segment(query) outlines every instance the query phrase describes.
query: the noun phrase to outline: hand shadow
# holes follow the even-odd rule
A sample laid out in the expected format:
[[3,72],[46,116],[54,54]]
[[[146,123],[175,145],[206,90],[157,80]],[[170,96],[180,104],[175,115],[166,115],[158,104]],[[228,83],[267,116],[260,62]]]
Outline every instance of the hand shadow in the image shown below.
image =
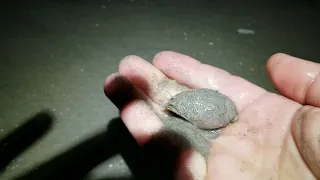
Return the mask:
[[[138,147],[133,138],[131,138],[130,133],[125,131],[125,126],[120,123],[122,123],[121,119],[117,118],[111,121],[107,129],[97,133],[93,136],[70,149],[63,153],[62,153],[46,162],[41,164],[37,168],[30,171],[14,179],[17,180],[30,180],[28,179],[37,180],[70,179],[76,180],[84,179],[88,174],[91,170],[104,161],[119,153],[124,152],[122,148],[127,148],[129,152],[133,150],[135,146]],[[110,178],[110,180],[127,179],[130,178],[125,177],[123,178]]]
[[[184,138],[171,132],[167,132],[156,135],[147,143],[142,147],[140,147],[125,126],[120,118],[114,118],[109,124],[107,129],[100,132],[63,153],[40,165],[36,168],[16,177],[15,180],[42,180],[71,179],[76,180],[85,179],[92,169],[113,156],[120,153],[131,171],[134,177],[112,178],[104,178],[100,180],[157,179],[174,179],[174,174],[176,170],[179,154],[189,145]],[[39,113],[6,137],[1,142],[0,154],[5,158],[1,158],[1,170],[3,170],[10,162],[49,130],[53,121],[53,117],[48,113]],[[175,144],[177,139],[184,144]]]
[[44,136],[46,132],[48,132],[52,125],[54,119],[53,115],[46,111],[44,111],[35,115],[29,119],[25,123],[21,125],[12,132],[0,140],[0,153],[1,157],[0,166],[0,173],[2,173],[9,164],[15,157],[19,155],[40,138],[40,137]]

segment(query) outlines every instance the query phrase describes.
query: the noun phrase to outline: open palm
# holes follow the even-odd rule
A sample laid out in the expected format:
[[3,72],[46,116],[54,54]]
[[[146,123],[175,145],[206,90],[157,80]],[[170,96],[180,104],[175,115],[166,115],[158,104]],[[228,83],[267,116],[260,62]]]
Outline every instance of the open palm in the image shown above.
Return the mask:
[[[161,119],[167,116],[162,110],[165,103],[174,95],[184,90],[179,84],[185,85],[189,88],[209,88],[217,90],[231,98],[237,106],[239,114],[239,120],[223,129],[221,135],[216,139],[212,140],[212,146],[208,164],[196,151],[181,163],[181,169],[177,174],[180,179],[184,179],[188,176],[197,179],[231,180],[236,179],[264,179],[268,180],[283,179],[315,179],[320,178],[320,108],[320,95],[316,94],[320,91],[320,82],[318,74],[320,70],[320,65],[282,54],[272,55],[267,64],[267,68],[270,78],[275,86],[284,96],[271,93],[239,77],[232,75],[225,71],[209,65],[204,64],[187,56],[173,52],[161,52],[155,56],[152,64],[136,56],[129,56],[123,59],[119,66],[119,72],[113,74],[108,77],[105,84],[105,93],[120,110],[123,121],[138,143],[142,145],[147,142],[153,133],[160,131],[163,125]],[[127,82],[134,86],[134,90],[124,88]],[[128,78],[128,82],[122,81],[120,77]],[[131,97],[125,95],[126,91]],[[183,172],[193,172],[188,174]]]

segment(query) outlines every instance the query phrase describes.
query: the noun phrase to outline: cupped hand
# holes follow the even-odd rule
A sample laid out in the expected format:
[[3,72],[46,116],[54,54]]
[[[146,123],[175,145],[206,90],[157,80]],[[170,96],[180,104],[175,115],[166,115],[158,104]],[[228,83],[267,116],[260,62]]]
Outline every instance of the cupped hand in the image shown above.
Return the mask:
[[270,57],[267,63],[267,72],[274,86],[282,95],[271,93],[237,76],[234,76],[223,70],[200,62],[188,56],[173,52],[161,52],[154,57],[152,64],[136,56],[129,56],[123,59],[119,66],[119,72],[113,74],[108,77],[105,84],[105,92],[109,99],[120,109],[121,117],[130,132],[141,145],[145,144],[153,134],[161,130],[163,126],[162,118],[168,116],[163,110],[163,105],[174,95],[184,90],[179,84],[192,88],[209,88],[217,90],[231,98],[236,104],[239,114],[239,120],[229,125],[223,129],[219,137],[213,140],[209,158],[206,164],[204,159],[198,152],[194,151],[185,158],[181,158],[181,165],[177,174],[178,179],[196,179],[233,180],[264,179],[268,180],[285,179],[320,179],[320,75],[320,64],[315,63],[283,54],[276,54]]

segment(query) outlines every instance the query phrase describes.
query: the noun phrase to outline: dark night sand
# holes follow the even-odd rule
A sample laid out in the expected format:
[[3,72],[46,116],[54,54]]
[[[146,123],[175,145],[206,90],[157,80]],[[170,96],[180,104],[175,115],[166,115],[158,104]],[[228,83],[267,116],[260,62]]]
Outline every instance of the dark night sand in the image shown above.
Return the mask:
[[[214,90],[206,89],[190,89],[176,95],[168,101],[167,108],[181,117],[178,117],[174,115],[162,119],[165,125],[163,133],[169,132],[173,132],[186,139],[191,147],[185,147],[188,148],[194,148],[207,159],[210,151],[211,144],[210,140],[217,138],[219,136],[221,129],[230,123],[237,120],[237,111],[234,103],[227,97]],[[182,146],[186,146],[185,142],[175,142]],[[180,140],[175,135],[176,141]]]

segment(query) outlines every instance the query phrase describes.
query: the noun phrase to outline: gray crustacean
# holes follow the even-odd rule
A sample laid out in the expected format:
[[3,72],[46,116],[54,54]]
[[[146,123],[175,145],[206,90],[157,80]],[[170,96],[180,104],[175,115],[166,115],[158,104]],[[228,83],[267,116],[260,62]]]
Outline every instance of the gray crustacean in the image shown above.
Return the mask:
[[166,105],[166,109],[170,110],[196,126],[197,128],[205,130],[211,130],[220,128],[224,127],[230,123],[238,120],[236,107],[233,101],[226,96],[222,94],[215,90],[203,88],[199,89],[193,89],[189,90],[179,93],[171,98]]

